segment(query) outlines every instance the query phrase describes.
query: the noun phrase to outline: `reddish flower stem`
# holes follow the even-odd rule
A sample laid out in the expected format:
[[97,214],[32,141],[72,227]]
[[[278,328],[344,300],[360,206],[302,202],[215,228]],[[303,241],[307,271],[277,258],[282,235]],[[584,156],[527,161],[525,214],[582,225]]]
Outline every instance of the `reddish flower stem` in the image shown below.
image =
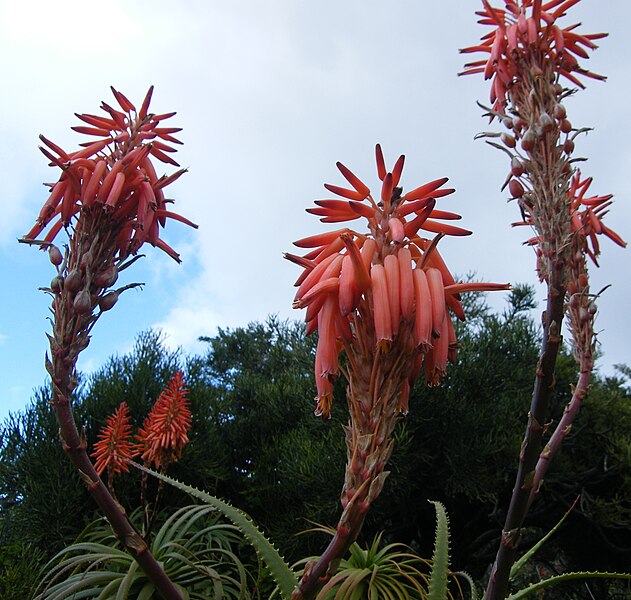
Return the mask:
[[570,432],[572,427],[572,424],[580,409],[583,400],[586,396],[591,375],[592,369],[590,364],[586,369],[581,371],[577,384],[573,392],[572,398],[566,407],[563,415],[556,427],[550,439],[541,453],[536,466],[528,504],[529,507],[536,498],[539,492],[545,476],[553,458],[556,454],[561,444]]
[[[59,423],[63,449],[77,469],[88,490],[105,515],[121,543],[139,564],[164,600],[182,600],[182,595],[150,551],[145,541],[129,521],[122,506],[117,502],[99,476],[87,453],[87,443],[84,435],[79,433],[74,418],[71,405],[71,395],[76,383],[75,366],[79,355],[89,342],[89,332],[100,315],[97,311],[98,300],[104,289],[96,282],[94,277],[104,266],[108,267],[113,263],[112,254],[113,241],[116,237],[116,229],[99,227],[99,220],[87,217],[79,221],[70,240],[70,247],[61,270],[64,283],[54,290],[48,290],[53,296],[53,335],[49,337],[52,358],[45,363],[52,380],[53,404]],[[78,290],[86,291],[90,306],[77,306]],[[71,282],[71,273],[78,274],[78,281]]]
[[[320,589],[330,578],[335,572],[342,556],[346,553],[357,537],[362,527],[366,512],[361,510],[358,502],[350,502],[343,513],[333,538],[317,562],[306,569],[299,585],[292,594],[291,600],[313,600]],[[359,491],[356,497],[365,496],[370,480],[364,483],[364,489]]]
[[541,450],[545,421],[551,396],[554,389],[555,381],[554,373],[558,351],[562,342],[561,327],[564,314],[564,300],[565,290],[561,287],[563,267],[561,261],[553,263],[548,285],[547,308],[543,315],[543,337],[539,361],[537,366],[535,382],[526,431],[519,457],[519,464],[514,488],[502,533],[501,541],[492,570],[485,596],[486,600],[502,600],[508,596],[510,570],[515,560],[522,527],[530,504],[530,500],[537,464]]

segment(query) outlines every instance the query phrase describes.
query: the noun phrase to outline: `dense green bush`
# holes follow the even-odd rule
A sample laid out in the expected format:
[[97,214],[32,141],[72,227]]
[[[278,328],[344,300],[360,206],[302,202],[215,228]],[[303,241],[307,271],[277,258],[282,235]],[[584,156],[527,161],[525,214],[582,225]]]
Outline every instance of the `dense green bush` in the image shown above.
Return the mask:
[[[337,387],[332,420],[324,422],[313,417],[313,337],[305,339],[303,326],[271,319],[209,337],[206,354],[187,357],[166,350],[158,333],[142,333],[130,355],[113,357],[103,368],[80,385],[74,407],[79,422],[85,424],[88,443],[93,444],[101,424],[123,399],[128,403],[135,424],[140,425],[153,402],[175,370],[183,368],[190,392],[193,427],[182,460],[169,469],[172,476],[225,498],[252,515],[293,561],[320,552],[327,541],[318,535],[296,536],[297,532],[310,528],[310,520],[329,525],[337,520],[345,459],[343,427],[347,420],[343,385]],[[410,544],[427,557],[431,554],[434,518],[427,498],[443,501],[452,519],[453,566],[482,577],[493,557],[513,479],[532,389],[532,375],[538,355],[538,330],[528,311],[534,303],[531,289],[516,288],[505,311],[494,314],[479,296],[468,301],[468,321],[458,325],[459,359],[440,388],[427,389],[419,381],[412,391],[409,416],[398,425],[390,476],[365,526],[365,540],[385,528],[384,540]],[[623,379],[595,377],[583,410],[547,477],[544,489],[525,526],[535,534],[550,528],[579,494],[582,499],[555,541],[572,568],[617,568],[631,557],[631,450],[628,433],[631,429],[631,397]],[[56,423],[47,405],[49,393],[42,389],[26,410],[5,420],[0,432],[0,545],[30,544],[50,555],[72,540],[97,513],[59,446]],[[563,352],[558,362],[556,392],[550,419],[559,419],[577,374],[573,359]],[[139,476],[133,473],[116,480],[117,495],[129,511],[138,506]],[[161,508],[177,508],[190,501],[178,491],[166,490]]]

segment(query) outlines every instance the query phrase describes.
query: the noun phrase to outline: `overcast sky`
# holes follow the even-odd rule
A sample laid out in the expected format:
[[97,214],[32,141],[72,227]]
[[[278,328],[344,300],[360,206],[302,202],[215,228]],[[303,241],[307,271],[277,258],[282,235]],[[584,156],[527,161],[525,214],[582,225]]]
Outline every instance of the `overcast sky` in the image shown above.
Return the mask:
[[[442,240],[441,249],[453,273],[476,271],[480,280],[536,283],[533,251],[520,245],[530,232],[509,227],[519,211],[499,189],[509,168],[505,156],[472,137],[487,126],[475,101],[488,101],[487,87],[480,77],[456,77],[464,61],[457,48],[474,44],[486,30],[475,23],[478,1],[374,0],[247,0],[217,1],[111,0],[107,4],[82,1],[0,1],[0,166],[3,214],[0,224],[0,258],[3,276],[0,310],[0,418],[24,406],[46,378],[43,362],[49,298],[36,288],[48,284],[54,271],[44,255],[15,241],[31,227],[47,194],[42,182],[58,178],[37,149],[40,132],[70,151],[83,139],[69,129],[78,123],[73,112],[97,112],[101,99],[111,103],[110,84],[139,104],[150,84],[155,85],[153,111],[178,111],[170,124],[184,128],[178,160],[191,171],[169,188],[177,211],[200,224],[198,232],[170,221],[164,238],[182,254],[182,266],[152,247],[130,277],[146,284],[144,291],[126,291],[118,305],[95,326],[91,345],[78,362],[80,370],[96,370],[109,356],[130,350],[139,331],[160,326],[170,345],[192,353],[203,349],[196,338],[276,314],[283,318],[301,318],[291,306],[298,269],[281,258],[295,239],[325,230],[325,226],[304,211],[315,199],[328,197],[322,183],[344,183],[334,164],[339,159],[377,190],[373,146],[380,141],[390,167],[400,153],[407,155],[402,184],[406,190],[445,175],[458,192],[440,201],[439,208],[460,213],[474,236]],[[566,22],[583,21],[582,32],[610,32],[587,66],[610,77],[607,83],[594,82],[565,104],[573,125],[594,127],[594,131],[577,141],[577,154],[590,158],[583,172],[594,177],[593,192],[616,194],[616,203],[604,222],[631,241],[629,84],[631,4],[628,0],[583,0]],[[601,369],[610,374],[614,363],[631,363],[629,303],[631,255],[605,239],[600,270],[592,269],[593,290],[612,283],[599,302],[598,326],[603,354]],[[502,294],[495,294],[494,306],[503,306]]]

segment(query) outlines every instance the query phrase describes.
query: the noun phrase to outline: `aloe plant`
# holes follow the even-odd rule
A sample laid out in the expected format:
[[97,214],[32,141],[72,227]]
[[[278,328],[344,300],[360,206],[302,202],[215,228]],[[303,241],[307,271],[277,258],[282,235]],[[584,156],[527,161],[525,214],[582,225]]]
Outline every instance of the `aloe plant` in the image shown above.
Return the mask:
[[204,502],[230,520],[254,549],[259,559],[266,567],[281,593],[282,597],[288,599],[291,595],[298,582],[297,576],[283,558],[278,550],[255,524],[249,516],[225,501],[215,497],[206,492],[185,484],[177,480],[130,461],[131,464],[140,470],[157,478]]
[[[243,541],[236,527],[219,521],[212,506],[194,505],[182,508],[173,513],[157,532],[150,549],[184,598],[195,600],[223,599],[250,600],[252,596],[249,591],[251,580],[245,567],[235,552],[233,547]],[[129,553],[123,550],[105,519],[101,518],[89,525],[74,543],[57,554],[44,568],[45,572],[33,600],[92,599],[127,599],[147,600],[157,597],[156,588]]]

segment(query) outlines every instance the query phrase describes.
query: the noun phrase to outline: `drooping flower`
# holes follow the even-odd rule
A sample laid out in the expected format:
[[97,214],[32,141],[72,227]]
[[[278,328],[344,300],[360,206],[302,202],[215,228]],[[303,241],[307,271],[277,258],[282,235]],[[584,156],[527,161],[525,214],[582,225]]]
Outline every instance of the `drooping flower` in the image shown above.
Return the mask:
[[[352,188],[324,184],[326,189],[344,199],[315,200],[316,208],[306,209],[326,223],[351,221],[362,218],[367,219],[368,231],[362,234],[347,227],[295,241],[296,246],[310,250],[303,256],[285,254],[286,258],[304,268],[298,281],[294,308],[306,308],[307,332],[319,331],[315,365],[318,416],[329,417],[334,380],[341,371],[339,356],[343,348],[349,358],[348,370],[357,374],[362,357],[390,354],[399,356],[391,384],[401,393],[400,406],[405,412],[409,390],[424,363],[426,383],[436,386],[445,374],[448,360],[455,360],[457,342],[449,311],[461,319],[465,317],[459,294],[471,290],[508,289],[506,284],[456,283],[437,250],[437,243],[444,235],[467,236],[470,231],[445,222],[460,219],[459,215],[436,208],[436,200],[454,192],[453,188],[443,188],[448,178],[437,179],[405,193],[399,185],[405,157],[398,158],[391,172],[387,172],[381,148],[376,146],[377,172],[382,183],[379,195],[373,197],[369,188],[341,163],[336,164]],[[422,236],[422,231],[437,235],[431,239]]]
[[46,244],[52,243],[63,227],[78,228],[77,220],[97,221],[98,228],[112,230],[116,233],[115,245],[120,259],[136,253],[146,241],[157,247],[179,262],[179,256],[159,235],[160,228],[165,226],[167,219],[173,219],[194,227],[198,227],[184,217],[167,209],[164,188],[187,171],[183,168],[170,175],[158,176],[150,157],[175,166],[180,166],[170,155],[177,150],[172,145],[183,143],[174,136],[181,128],[165,127],[163,122],[176,113],[153,114],[148,111],[153,91],[152,85],[139,110],[120,92],[111,87],[121,111],[103,102],[101,107],[107,116],[84,114],[76,116],[87,125],[74,126],[73,130],[97,139],[81,144],[82,148],[73,152],[67,152],[43,136],[41,150],[50,161],[50,166],[57,167],[62,171],[58,180],[50,186],[50,195],[42,208],[33,228],[24,236],[24,240],[35,240],[50,224],[50,228],[43,240]]
[[110,476],[129,471],[128,463],[136,454],[132,436],[132,431],[128,405],[123,400],[112,416],[107,417],[106,424],[99,434],[92,456],[95,460],[95,468],[100,477],[107,468]]
[[588,59],[588,51],[597,48],[593,41],[605,37],[606,33],[590,34],[578,34],[576,30],[580,22],[563,27],[556,23],[575,5],[581,0],[551,0],[547,2],[540,0],[504,0],[505,9],[494,7],[486,0],[482,0],[484,9],[475,13],[482,18],[479,22],[495,29],[482,37],[480,44],[462,49],[462,53],[483,52],[489,54],[488,58],[466,64],[462,74],[484,73],[485,79],[492,79],[490,97],[496,111],[503,113],[507,102],[507,94],[525,73],[524,65],[529,71],[534,63],[545,73],[545,63],[553,65],[553,71],[580,87],[584,87],[578,76],[602,80],[606,78],[579,66],[578,58]]
[[188,441],[188,432],[193,424],[188,399],[188,390],[183,379],[182,371],[177,371],[173,376],[154,404],[149,414],[136,437],[138,441],[138,450],[144,462],[148,465],[153,465],[158,469],[169,463],[179,459],[185,445]]

